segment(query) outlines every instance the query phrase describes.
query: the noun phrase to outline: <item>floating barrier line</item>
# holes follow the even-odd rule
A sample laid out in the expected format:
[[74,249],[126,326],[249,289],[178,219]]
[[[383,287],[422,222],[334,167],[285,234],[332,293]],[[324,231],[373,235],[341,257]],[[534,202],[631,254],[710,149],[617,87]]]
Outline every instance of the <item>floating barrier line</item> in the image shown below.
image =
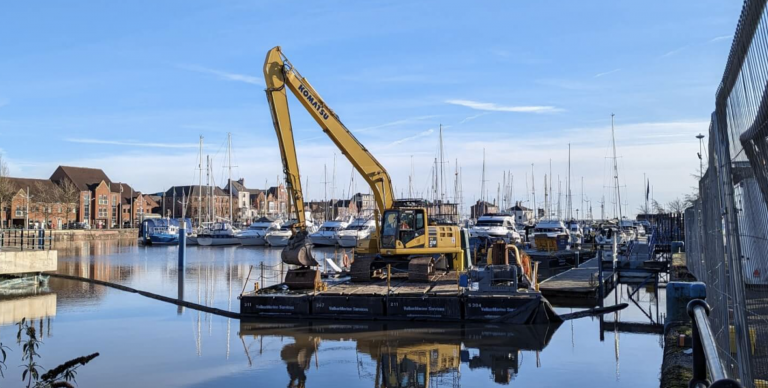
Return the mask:
[[114,283],[93,279],[76,276],[53,273],[44,273],[51,277],[73,280],[105,286],[128,292],[138,294],[153,299],[207,313],[230,318],[240,319],[242,314],[238,313],[202,305],[186,301],[168,297],[145,291],[139,290],[126,286]]

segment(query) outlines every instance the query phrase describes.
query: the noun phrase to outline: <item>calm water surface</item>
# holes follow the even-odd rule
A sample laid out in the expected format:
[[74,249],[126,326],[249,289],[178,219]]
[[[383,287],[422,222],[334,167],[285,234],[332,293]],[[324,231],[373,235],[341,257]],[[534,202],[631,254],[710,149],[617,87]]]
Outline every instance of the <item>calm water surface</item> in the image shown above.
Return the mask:
[[[14,321],[18,315],[34,316],[43,333],[40,364],[50,368],[77,356],[98,352],[102,355],[78,371],[79,387],[305,387],[488,387],[507,385],[546,387],[580,386],[623,387],[657,387],[662,355],[660,335],[602,331],[599,319],[585,318],[555,326],[531,327],[475,326],[361,322],[271,321],[242,322],[191,310],[111,288],[74,281],[51,278],[48,289],[0,297],[0,342],[11,346],[5,379],[0,379],[1,387],[21,386],[20,349],[16,346]],[[279,249],[252,247],[189,247],[187,265],[182,277],[177,276],[177,247],[143,247],[127,241],[78,243],[59,251],[59,272],[119,283],[135,288],[237,312],[238,296],[245,285],[252,287],[255,280],[268,284],[279,277]],[[664,292],[657,298],[650,289],[640,288],[627,310],[605,316],[606,321],[646,323],[663,319]],[[623,286],[606,297],[606,305],[625,300],[634,288]],[[318,253],[339,260],[341,252],[323,249]],[[561,314],[577,308],[556,308]],[[262,261],[266,267],[263,279],[260,270]]]

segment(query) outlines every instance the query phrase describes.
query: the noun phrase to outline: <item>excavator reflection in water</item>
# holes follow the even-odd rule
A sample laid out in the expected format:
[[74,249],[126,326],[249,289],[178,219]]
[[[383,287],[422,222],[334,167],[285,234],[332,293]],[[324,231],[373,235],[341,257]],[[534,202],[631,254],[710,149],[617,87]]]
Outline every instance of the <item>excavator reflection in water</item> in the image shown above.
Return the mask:
[[512,326],[474,325],[424,325],[413,322],[360,322],[312,321],[308,322],[286,321],[253,322],[241,321],[239,335],[243,338],[249,337],[260,340],[277,337],[294,339],[292,343],[284,346],[279,354],[286,365],[290,388],[305,388],[308,377],[307,373],[314,364],[315,369],[321,367],[319,351],[323,342],[340,341],[355,341],[357,353],[367,354],[375,364],[375,372],[367,374],[374,382],[375,388],[426,388],[432,386],[460,386],[461,363],[465,364],[470,369],[489,369],[494,383],[509,384],[519,372],[519,351],[541,351],[546,347],[559,325],[516,325]]
[[463,232],[455,225],[438,225],[431,220],[423,200],[395,200],[394,192],[389,174],[379,162],[355,137],[344,125],[320,95],[286,58],[278,46],[268,51],[264,66],[266,93],[279,145],[289,198],[296,213],[297,221],[294,225],[295,233],[281,254],[283,262],[300,268],[288,270],[284,283],[292,288],[313,288],[320,282],[319,272],[312,268],[318,265],[312,254],[312,249],[307,237],[304,203],[291,119],[288,107],[287,93],[289,89],[368,184],[374,197],[376,205],[375,214],[376,230],[369,239],[358,243],[351,269],[352,281],[366,281],[387,266],[406,272],[411,280],[428,281],[437,269],[464,269],[465,251],[462,247]]

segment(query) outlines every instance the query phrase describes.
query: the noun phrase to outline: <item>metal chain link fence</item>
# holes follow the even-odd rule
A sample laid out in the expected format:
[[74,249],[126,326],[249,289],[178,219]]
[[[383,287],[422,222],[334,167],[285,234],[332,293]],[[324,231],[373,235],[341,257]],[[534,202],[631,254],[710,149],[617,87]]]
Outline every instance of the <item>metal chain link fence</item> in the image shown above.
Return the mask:
[[746,0],[741,14],[724,75],[716,96],[716,107],[709,130],[708,154],[708,169],[699,182],[699,199],[685,211],[687,265],[693,275],[707,284],[707,298],[712,310],[710,317],[718,348],[725,367],[747,387],[768,387],[768,13],[765,0]]

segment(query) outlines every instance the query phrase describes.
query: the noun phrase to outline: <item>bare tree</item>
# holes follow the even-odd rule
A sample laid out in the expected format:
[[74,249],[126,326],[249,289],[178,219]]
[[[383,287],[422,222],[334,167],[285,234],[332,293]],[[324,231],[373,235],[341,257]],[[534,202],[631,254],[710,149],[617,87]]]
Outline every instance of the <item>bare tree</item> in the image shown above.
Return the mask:
[[666,210],[662,204],[655,200],[652,201],[652,206],[654,210],[654,212],[658,214],[662,214],[666,213]]
[[650,214],[650,206],[647,206],[643,204],[644,205],[640,205],[637,210],[639,214]]
[[684,201],[679,198],[675,198],[674,200],[670,201],[667,205],[668,210],[671,212],[677,213],[681,213],[685,210],[686,206]]
[[697,200],[698,202],[699,198],[699,195],[698,191],[696,191],[691,194],[687,194],[685,195],[683,200],[686,208],[694,206]]
[[78,207],[79,202],[80,198],[80,192],[76,186],[68,179],[63,179],[58,186],[58,195],[59,197],[57,202],[63,203],[67,211],[66,221],[68,221],[70,216],[69,215],[75,212]]
[[53,209],[53,204],[59,200],[56,192],[55,185],[47,185],[44,183],[39,181],[35,183],[35,203],[33,206],[34,212],[39,212],[43,214],[45,228],[47,228]]
[[0,156],[0,214],[5,214],[5,218],[7,223],[8,217],[7,208],[10,208],[10,203],[15,193],[11,183],[8,178],[9,174],[9,170],[7,164],[3,159],[2,153]]

